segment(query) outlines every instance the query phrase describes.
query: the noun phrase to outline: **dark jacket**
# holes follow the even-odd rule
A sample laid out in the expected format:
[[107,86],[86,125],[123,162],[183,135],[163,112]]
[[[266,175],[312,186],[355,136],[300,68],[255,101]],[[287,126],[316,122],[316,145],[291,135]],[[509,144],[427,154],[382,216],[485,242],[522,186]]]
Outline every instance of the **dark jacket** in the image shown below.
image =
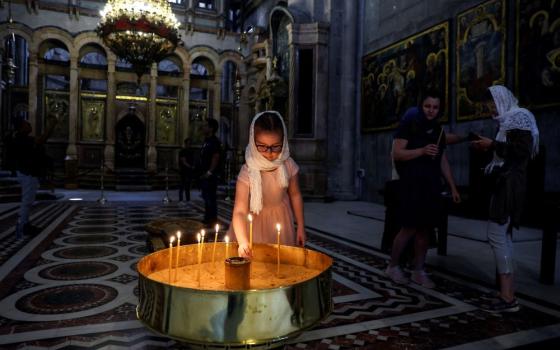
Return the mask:
[[521,217],[523,209],[523,204],[525,199],[528,164],[531,158],[532,142],[531,131],[513,129],[507,132],[506,137],[506,142],[494,141],[494,149],[497,155],[505,160],[503,166],[496,171],[491,176],[495,176],[495,184],[490,202],[489,219],[498,223],[504,224],[510,216],[513,227],[519,227]]

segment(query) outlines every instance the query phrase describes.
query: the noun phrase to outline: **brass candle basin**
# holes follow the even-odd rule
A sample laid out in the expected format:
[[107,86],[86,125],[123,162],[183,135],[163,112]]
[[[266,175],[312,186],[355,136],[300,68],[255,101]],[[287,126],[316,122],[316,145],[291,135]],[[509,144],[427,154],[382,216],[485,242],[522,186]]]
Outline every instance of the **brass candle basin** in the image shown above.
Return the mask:
[[[191,269],[186,279],[200,266],[205,267],[198,287],[182,287],[175,281],[172,269],[171,284],[168,273],[170,248],[161,250],[146,256],[139,261],[137,267],[139,275],[139,303],[137,307],[137,317],[145,326],[158,333],[187,344],[192,348],[216,349],[237,346],[254,349],[267,349],[283,345],[286,341],[323,320],[332,311],[331,282],[332,259],[324,254],[307,249],[289,246],[281,246],[280,265],[280,275],[276,274],[277,245],[268,244],[254,244],[254,256],[251,262],[252,278],[250,290],[233,290],[220,286],[209,289],[204,286],[209,274],[214,274],[216,279],[223,277],[226,243],[216,243],[216,265],[211,264],[213,243],[204,243],[203,265],[198,265],[197,244],[180,246],[179,268]],[[253,278],[260,266],[274,266],[269,276],[274,276],[280,285],[269,288],[253,288],[260,282]],[[314,277],[297,280],[291,269],[302,269],[313,270]],[[237,254],[237,243],[230,243],[228,249],[231,256]],[[172,259],[174,267],[178,248],[173,247]],[[268,282],[260,271],[262,282]]]

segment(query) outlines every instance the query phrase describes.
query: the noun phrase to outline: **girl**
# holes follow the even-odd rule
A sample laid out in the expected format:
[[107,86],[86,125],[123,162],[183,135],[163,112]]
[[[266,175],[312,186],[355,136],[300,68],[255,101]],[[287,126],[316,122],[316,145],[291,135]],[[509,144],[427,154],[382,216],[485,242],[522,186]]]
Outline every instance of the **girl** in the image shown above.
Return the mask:
[[[303,210],[303,203],[297,176],[299,168],[290,155],[286,127],[280,114],[275,111],[266,111],[256,114],[250,126],[249,142],[246,148],[245,157],[246,162],[241,169],[237,181],[234,209],[230,231],[233,229],[239,245],[238,254],[243,257],[252,257],[252,252],[249,245],[248,214],[251,213],[253,217],[253,243],[275,243],[277,238],[276,224],[281,223],[281,243],[287,245],[304,245],[306,240]],[[297,233],[295,232],[293,221],[294,215],[297,222]]]
[[460,196],[456,188],[445,151],[446,139],[442,127],[438,125],[437,120],[440,108],[440,99],[438,91],[427,91],[422,98],[422,106],[409,109],[404,115],[394,136],[393,150],[392,154],[396,169],[400,177],[399,188],[399,221],[402,227],[393,242],[390,262],[385,272],[395,283],[406,284],[409,280],[398,265],[402,253],[410,240],[415,236],[414,247],[414,270],[411,276],[412,281],[427,288],[434,288],[435,284],[424,271],[424,264],[429,244],[429,233],[438,222],[441,198],[441,174],[445,178],[451,190],[454,203],[460,202]]
[[519,305],[515,297],[512,230],[519,228],[525,198],[527,178],[527,169],[530,159],[535,157],[539,149],[539,131],[533,114],[529,110],[518,107],[518,101],[515,97],[506,87],[500,85],[490,86],[487,98],[488,107],[493,117],[499,124],[499,129],[494,140],[480,135],[479,140],[472,142],[473,148],[484,151],[493,151],[493,159],[485,169],[485,173],[492,176],[495,182],[492,191],[489,212],[489,220],[487,232],[488,240],[494,253],[500,291],[498,300],[489,305],[482,305],[490,312],[515,312],[519,310]]

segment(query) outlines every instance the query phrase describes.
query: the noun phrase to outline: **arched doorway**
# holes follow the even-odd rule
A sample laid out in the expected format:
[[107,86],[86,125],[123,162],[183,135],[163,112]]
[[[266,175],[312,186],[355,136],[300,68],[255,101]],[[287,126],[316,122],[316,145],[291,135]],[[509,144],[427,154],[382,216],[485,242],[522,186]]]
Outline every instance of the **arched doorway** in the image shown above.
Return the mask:
[[144,124],[136,115],[134,112],[129,112],[116,124],[116,143],[115,148],[116,152],[115,159],[115,164],[117,168],[137,169],[145,169],[145,138],[146,132]]

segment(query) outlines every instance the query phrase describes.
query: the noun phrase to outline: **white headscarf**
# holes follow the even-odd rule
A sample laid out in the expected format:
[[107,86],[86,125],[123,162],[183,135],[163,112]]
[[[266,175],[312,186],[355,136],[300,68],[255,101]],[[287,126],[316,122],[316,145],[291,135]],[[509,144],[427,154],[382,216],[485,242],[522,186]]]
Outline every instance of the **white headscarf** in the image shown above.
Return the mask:
[[[533,144],[531,156],[533,157],[538,153],[539,147],[539,133],[534,116],[528,109],[518,107],[518,101],[512,93],[505,87],[501,85],[496,85],[489,88],[495,103],[498,115],[493,119],[499,122],[499,129],[495,140],[505,143],[507,131],[515,129],[522,130],[526,130],[531,132]],[[504,161],[494,152],[494,158],[485,168],[485,173],[490,173],[494,167],[503,165]]]
[[[257,114],[253,119],[250,128],[249,141],[245,151],[245,160],[248,167],[248,171],[250,184],[250,211],[256,214],[260,213],[263,204],[262,195],[262,186],[261,171],[270,171],[278,169],[275,173],[277,181],[282,188],[287,188],[289,183],[289,179],[286,167],[284,163],[290,156],[289,147],[287,137],[287,130],[282,117],[277,111],[265,111]],[[257,150],[254,137],[254,129],[255,121],[261,116],[268,113],[278,115],[283,127],[283,145],[282,150],[278,158],[272,161],[267,159]]]

